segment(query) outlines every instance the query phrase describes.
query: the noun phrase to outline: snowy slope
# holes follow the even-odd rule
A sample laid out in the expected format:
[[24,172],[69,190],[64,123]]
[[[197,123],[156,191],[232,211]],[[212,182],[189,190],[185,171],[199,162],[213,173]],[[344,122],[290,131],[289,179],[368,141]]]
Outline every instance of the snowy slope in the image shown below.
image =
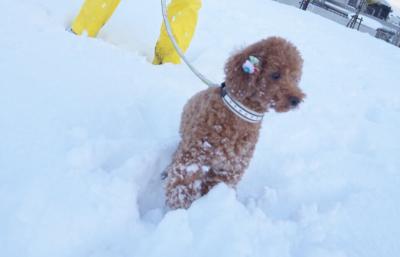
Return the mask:
[[0,255],[9,257],[116,256],[218,256],[353,257],[399,256],[400,216],[400,137],[397,132],[400,125],[399,69],[400,49],[367,35],[348,29],[318,16],[267,0],[232,0],[204,1],[197,32],[188,54],[189,59],[214,81],[223,81],[223,63],[232,50],[271,35],[285,36],[299,47],[305,61],[304,74],[301,85],[308,98],[298,111],[278,115],[270,112],[265,118],[261,135],[254,158],[236,192],[223,185],[217,187],[187,210],[164,212],[162,191],[159,175],[168,163],[179,139],[178,128],[182,106],[190,96],[205,87],[182,65],[153,66],[149,63],[161,21],[159,1],[124,1],[97,39],[78,37],[64,31],[82,4],[77,0],[1,0],[0,5],[5,17],[0,25]]

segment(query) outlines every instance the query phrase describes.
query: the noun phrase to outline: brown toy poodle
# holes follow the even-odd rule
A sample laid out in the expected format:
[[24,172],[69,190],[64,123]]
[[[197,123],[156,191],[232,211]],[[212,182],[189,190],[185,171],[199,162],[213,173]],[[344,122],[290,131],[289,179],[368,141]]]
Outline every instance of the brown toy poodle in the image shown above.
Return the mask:
[[298,86],[301,77],[303,60],[294,45],[284,39],[276,37],[272,37],[253,44],[231,56],[227,62],[225,68],[226,79],[220,88],[209,88],[194,95],[188,102],[184,108],[181,120],[180,134],[182,139],[171,163],[164,172],[165,180],[167,206],[172,209],[183,208],[188,208],[192,202],[209,192],[212,187],[221,182],[233,187],[239,182],[252,157],[258,138],[263,114],[273,109],[277,112],[285,112],[296,108],[305,96]]

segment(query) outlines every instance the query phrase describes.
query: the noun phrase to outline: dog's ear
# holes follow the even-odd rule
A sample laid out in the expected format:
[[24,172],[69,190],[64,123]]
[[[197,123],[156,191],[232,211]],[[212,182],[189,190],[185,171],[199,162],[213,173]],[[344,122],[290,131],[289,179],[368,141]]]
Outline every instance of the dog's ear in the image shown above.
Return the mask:
[[251,46],[237,52],[229,58],[225,66],[225,74],[226,76],[225,81],[229,86],[229,90],[236,95],[238,99],[246,97],[248,93],[252,92],[249,88],[256,87],[256,83],[260,75],[263,66],[262,59],[257,56],[256,51],[254,51],[254,47]]

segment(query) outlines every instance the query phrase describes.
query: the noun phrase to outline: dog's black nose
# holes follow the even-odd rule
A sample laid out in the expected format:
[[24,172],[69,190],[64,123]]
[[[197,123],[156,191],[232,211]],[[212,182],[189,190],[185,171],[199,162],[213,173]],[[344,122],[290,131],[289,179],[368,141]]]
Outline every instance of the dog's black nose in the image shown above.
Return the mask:
[[301,100],[300,99],[300,98],[294,96],[290,96],[292,97],[289,97],[289,102],[292,107],[297,107]]

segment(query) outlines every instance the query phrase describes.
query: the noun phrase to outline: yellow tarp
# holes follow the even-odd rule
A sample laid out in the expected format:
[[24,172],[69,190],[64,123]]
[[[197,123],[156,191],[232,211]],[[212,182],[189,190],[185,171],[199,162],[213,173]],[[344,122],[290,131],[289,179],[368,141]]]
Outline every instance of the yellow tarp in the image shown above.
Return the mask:
[[[182,51],[185,52],[189,46],[195,31],[198,17],[198,12],[201,7],[201,0],[172,0],[167,9],[168,16],[175,38]],[[169,38],[164,23],[161,29],[159,38],[156,44],[153,64],[160,64],[169,62],[174,64],[180,63],[180,57],[176,52]]]
[[[201,7],[201,0],[172,0],[167,9],[168,17],[176,40],[182,51],[185,52],[189,46],[195,31],[198,17],[198,12]],[[95,37],[103,26],[111,16],[114,11],[120,2],[120,0],[85,0],[78,15],[75,19],[70,29],[75,33],[79,35],[85,34],[91,37]],[[180,59],[173,46],[169,38],[165,28],[164,23],[161,28],[160,35],[155,48],[155,56],[152,64],[173,63],[180,63]]]
[[95,37],[103,26],[111,16],[114,11],[120,2],[120,0],[85,0],[85,1],[78,15],[74,21],[71,28],[73,32],[79,35],[86,34],[91,37]]

